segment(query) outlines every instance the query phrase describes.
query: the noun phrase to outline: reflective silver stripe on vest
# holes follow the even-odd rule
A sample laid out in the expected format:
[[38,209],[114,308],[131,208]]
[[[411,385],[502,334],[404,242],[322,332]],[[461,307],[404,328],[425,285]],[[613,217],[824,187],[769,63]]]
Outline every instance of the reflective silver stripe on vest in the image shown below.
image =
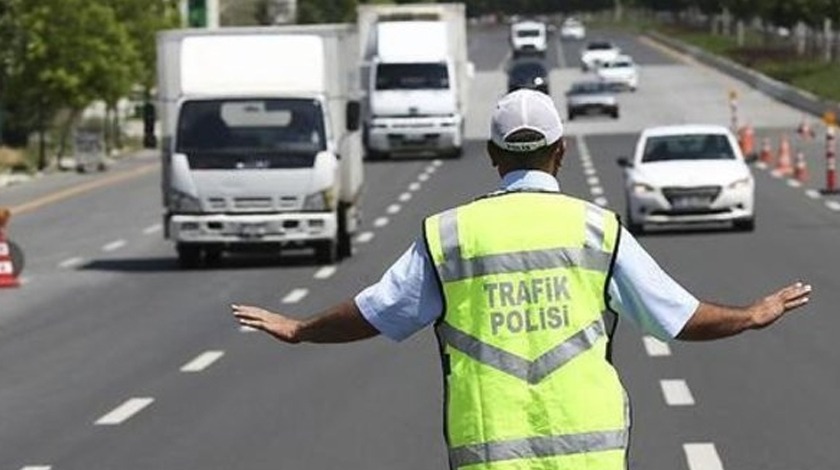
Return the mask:
[[446,344],[481,363],[487,365],[532,384],[537,384],[549,375],[580,354],[592,348],[598,340],[605,335],[604,326],[602,320],[598,319],[533,361],[528,360],[489,344],[483,342],[471,335],[459,330],[443,321],[437,328],[438,334]]
[[[485,275],[563,268],[581,268],[605,272],[610,268],[611,254],[603,251],[603,230],[600,226],[590,230],[590,218],[597,219],[597,216],[590,217],[587,211],[587,240],[585,248],[558,248],[487,255],[469,259],[462,259],[458,232],[457,211],[453,209],[441,213],[439,223],[439,236],[445,261],[438,267],[443,282],[452,282]],[[601,213],[601,223],[603,218]]]
[[623,430],[608,431],[552,436],[533,437],[529,438],[468,445],[452,448],[449,453],[451,462],[454,468],[465,467],[471,465],[489,463],[508,460],[558,456],[571,454],[625,449],[628,439],[628,430]]
[[604,222],[605,212],[600,208],[591,204],[587,204],[585,212],[585,246],[602,252],[605,238],[604,231],[605,231]]

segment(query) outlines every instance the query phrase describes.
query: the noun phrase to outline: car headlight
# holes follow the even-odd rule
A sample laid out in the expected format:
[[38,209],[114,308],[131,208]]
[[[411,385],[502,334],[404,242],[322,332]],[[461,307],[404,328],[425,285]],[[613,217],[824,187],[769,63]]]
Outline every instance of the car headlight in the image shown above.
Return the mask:
[[199,199],[195,197],[177,190],[172,190],[170,193],[170,207],[172,211],[180,213],[198,213],[202,212],[201,204]]
[[545,82],[545,80],[541,77],[535,77],[534,82],[535,85],[543,85]]
[[332,187],[309,195],[305,198],[303,206],[303,211],[310,211],[315,212],[330,211],[334,209],[335,201],[336,200],[334,192]]
[[747,177],[736,180],[728,186],[728,189],[732,190],[736,190],[748,187],[751,184],[752,180],[750,177]]
[[650,193],[656,190],[653,186],[643,183],[634,183],[631,188],[632,192],[637,195]]

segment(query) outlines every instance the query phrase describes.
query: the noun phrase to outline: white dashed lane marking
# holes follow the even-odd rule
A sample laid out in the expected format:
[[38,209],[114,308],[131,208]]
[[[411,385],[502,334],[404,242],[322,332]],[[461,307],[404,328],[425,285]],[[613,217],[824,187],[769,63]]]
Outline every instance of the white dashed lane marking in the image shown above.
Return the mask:
[[144,234],[149,235],[159,232],[162,230],[162,224],[158,223],[150,226],[144,229],[143,232]]
[[644,346],[646,351],[649,356],[653,357],[670,356],[671,352],[670,348],[668,344],[657,339],[651,336],[644,336],[643,339]]
[[840,202],[831,200],[833,201],[826,201],[825,203],[826,207],[833,211],[840,211]]
[[401,205],[397,204],[390,204],[386,210],[387,214],[395,214],[401,211]]
[[688,466],[690,470],[723,470],[724,468],[715,447],[713,443],[685,443],[683,447],[686,457]]
[[102,251],[108,252],[115,251],[125,246],[127,241],[123,240],[117,240],[107,244],[102,247]]
[[364,232],[358,235],[356,239],[357,243],[367,243],[371,241],[374,237],[375,236],[373,232]]
[[684,380],[674,379],[660,380],[661,387],[666,403],[670,406],[690,406],[695,404],[694,399],[689,389],[687,384]]
[[389,219],[386,217],[378,217],[380,218],[375,219],[373,223],[374,227],[380,228],[385,226],[389,223]]
[[75,267],[81,265],[84,261],[84,259],[80,257],[75,257],[64,260],[58,266],[63,269],[67,269]]
[[429,177],[430,178],[429,174],[425,173],[421,173],[418,177],[418,180],[422,182],[428,181]]
[[148,397],[141,397],[139,398],[131,398],[110,412],[95,421],[95,425],[118,425],[124,422],[151,404],[155,399]]
[[51,470],[52,468],[51,466],[45,465],[36,465],[32,466],[26,466],[21,468],[21,470]]
[[297,288],[288,293],[281,301],[282,303],[287,304],[297,303],[307,296],[309,292],[308,289],[302,288]]
[[822,196],[821,195],[819,191],[814,189],[809,189],[805,191],[806,196],[812,199],[818,199]]
[[408,187],[409,190],[412,191],[417,191],[421,189],[422,185],[418,182],[412,182]]
[[225,354],[223,351],[206,351],[188,363],[181,367],[181,372],[198,372],[203,371],[219,359]]
[[405,202],[409,201],[412,197],[411,193],[405,192],[407,193],[403,193],[398,197],[399,201],[404,202]]
[[319,279],[326,279],[332,276],[337,270],[336,266],[324,266],[317,271],[314,275],[314,278]]

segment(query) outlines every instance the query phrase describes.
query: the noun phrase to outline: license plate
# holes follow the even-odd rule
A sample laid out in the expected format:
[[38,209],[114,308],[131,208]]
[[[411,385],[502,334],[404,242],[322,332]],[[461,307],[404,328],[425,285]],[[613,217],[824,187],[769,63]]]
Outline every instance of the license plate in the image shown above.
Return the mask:
[[240,236],[248,238],[258,238],[263,236],[266,232],[266,228],[267,228],[265,223],[243,223],[239,225],[239,232]]
[[672,205],[674,209],[700,209],[707,208],[711,205],[711,200],[709,197],[699,196],[685,196],[683,197],[678,197],[673,199]]

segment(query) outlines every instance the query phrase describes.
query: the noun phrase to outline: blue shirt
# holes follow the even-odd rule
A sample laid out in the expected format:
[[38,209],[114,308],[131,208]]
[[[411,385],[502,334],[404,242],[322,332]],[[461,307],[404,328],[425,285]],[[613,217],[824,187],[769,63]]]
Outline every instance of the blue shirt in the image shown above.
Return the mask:
[[[631,318],[646,332],[662,340],[672,339],[678,334],[699,305],[699,301],[661,269],[655,261],[628,231],[622,227],[616,260],[608,289],[611,309],[620,315]],[[436,321],[443,313],[443,303],[434,267],[421,235],[384,274],[379,282],[366,288],[355,297],[355,302],[365,319],[387,338],[400,341]],[[546,172],[521,170],[507,173],[502,181],[502,190],[535,189],[559,192],[559,182]]]

